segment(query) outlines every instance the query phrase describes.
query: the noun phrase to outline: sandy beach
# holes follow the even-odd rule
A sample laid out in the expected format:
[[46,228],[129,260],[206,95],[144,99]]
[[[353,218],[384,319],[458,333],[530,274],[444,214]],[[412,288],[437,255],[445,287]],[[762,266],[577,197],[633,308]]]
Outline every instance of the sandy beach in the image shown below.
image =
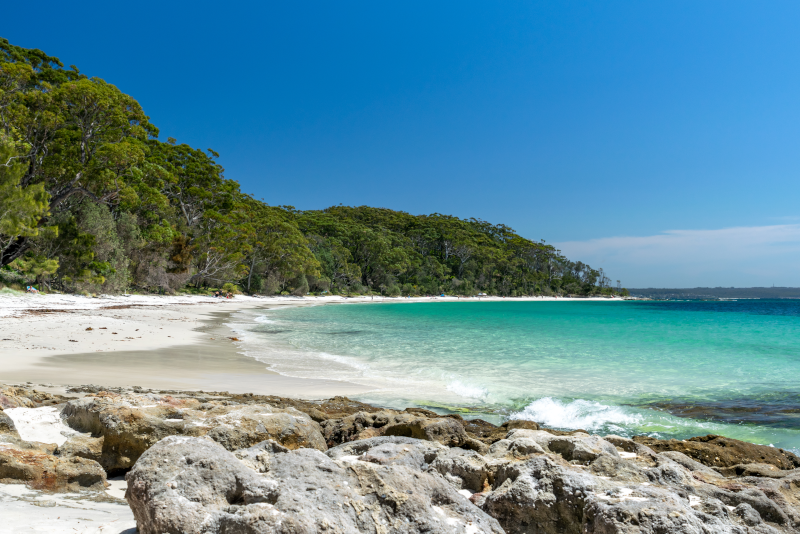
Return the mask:
[[[196,296],[106,296],[98,298],[53,294],[49,295],[0,295],[0,383],[27,383],[61,385],[97,384],[105,386],[136,386],[159,389],[207,390],[256,393],[307,398],[321,398],[367,391],[367,386],[338,381],[305,379],[282,376],[270,371],[261,363],[240,353],[232,331],[225,324],[227,318],[237,310],[329,304],[436,302],[478,300],[452,297],[395,298],[345,297],[258,297],[238,296],[230,300]],[[540,297],[514,300],[533,300],[584,301],[589,300]],[[482,297],[481,300],[511,300],[498,297]]]

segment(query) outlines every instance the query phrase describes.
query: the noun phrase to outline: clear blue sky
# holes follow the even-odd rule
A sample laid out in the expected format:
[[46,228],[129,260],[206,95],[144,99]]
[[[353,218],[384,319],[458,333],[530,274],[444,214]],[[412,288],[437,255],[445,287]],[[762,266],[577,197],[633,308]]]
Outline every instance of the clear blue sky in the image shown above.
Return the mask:
[[226,175],[266,202],[312,209],[337,204],[382,206],[418,214],[437,212],[506,223],[526,237],[556,243],[570,256],[601,267],[628,286],[737,285],[800,285],[800,56],[800,6],[797,2],[691,1],[631,2],[252,2],[38,3],[35,15],[20,1],[3,7],[0,35],[21,46],[40,48],[91,75],[100,76],[138,99],[162,135],[220,152]]

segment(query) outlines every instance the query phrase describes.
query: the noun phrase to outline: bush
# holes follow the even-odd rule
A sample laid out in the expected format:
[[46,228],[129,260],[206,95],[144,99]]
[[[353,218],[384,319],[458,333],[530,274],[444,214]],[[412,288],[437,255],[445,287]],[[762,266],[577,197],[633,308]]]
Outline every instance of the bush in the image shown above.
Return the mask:
[[361,283],[357,282],[351,284],[349,289],[350,293],[357,294],[362,294],[366,292],[366,288]]
[[302,296],[306,295],[309,291],[309,285],[306,277],[303,273],[299,277],[294,280],[292,284],[294,288],[291,294],[298,296]]
[[221,289],[223,293],[227,293],[229,292],[236,295],[237,294],[241,294],[241,292],[240,288],[236,285],[232,283],[225,283],[222,287]]
[[264,295],[275,295],[281,293],[281,280],[277,276],[273,274],[269,274],[264,283],[262,291]]
[[386,291],[387,295],[391,297],[395,297],[400,296],[401,292],[401,291],[400,287],[396,285],[393,285],[388,287]]

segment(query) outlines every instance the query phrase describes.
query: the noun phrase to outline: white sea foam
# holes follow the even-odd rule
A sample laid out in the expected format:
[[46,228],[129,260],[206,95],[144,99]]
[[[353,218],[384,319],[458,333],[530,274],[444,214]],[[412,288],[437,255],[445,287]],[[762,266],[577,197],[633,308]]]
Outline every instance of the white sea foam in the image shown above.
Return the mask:
[[458,380],[452,380],[446,387],[447,390],[460,396],[468,398],[479,399],[484,399],[488,394],[488,390],[482,387],[466,384]]
[[275,324],[278,322],[277,321],[270,319],[266,316],[258,316],[254,318],[254,321],[261,324]]
[[628,413],[620,407],[608,406],[596,402],[580,399],[567,403],[551,397],[545,397],[532,402],[521,411],[512,415],[510,419],[520,419],[536,421],[550,427],[570,429],[584,429],[589,430],[598,429],[608,424],[623,425],[633,425],[638,423],[641,419],[639,415]]
[[333,361],[352,367],[361,371],[365,371],[369,369],[368,365],[361,363],[352,358],[336,355],[324,352],[319,352],[315,355],[321,359]]

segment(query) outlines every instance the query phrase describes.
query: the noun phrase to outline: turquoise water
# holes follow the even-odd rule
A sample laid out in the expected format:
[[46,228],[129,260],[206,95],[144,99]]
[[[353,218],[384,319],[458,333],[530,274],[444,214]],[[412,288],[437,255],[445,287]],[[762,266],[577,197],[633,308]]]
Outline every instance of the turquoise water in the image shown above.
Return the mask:
[[241,313],[238,323],[248,353],[278,372],[295,376],[344,380],[376,386],[375,390],[359,396],[359,400],[399,408],[415,404],[445,411],[468,406],[474,416],[496,421],[509,417],[531,419],[556,428],[628,435],[640,434],[681,438],[714,433],[795,450],[800,449],[800,302],[750,300],[721,302],[455,302],[327,305]]

